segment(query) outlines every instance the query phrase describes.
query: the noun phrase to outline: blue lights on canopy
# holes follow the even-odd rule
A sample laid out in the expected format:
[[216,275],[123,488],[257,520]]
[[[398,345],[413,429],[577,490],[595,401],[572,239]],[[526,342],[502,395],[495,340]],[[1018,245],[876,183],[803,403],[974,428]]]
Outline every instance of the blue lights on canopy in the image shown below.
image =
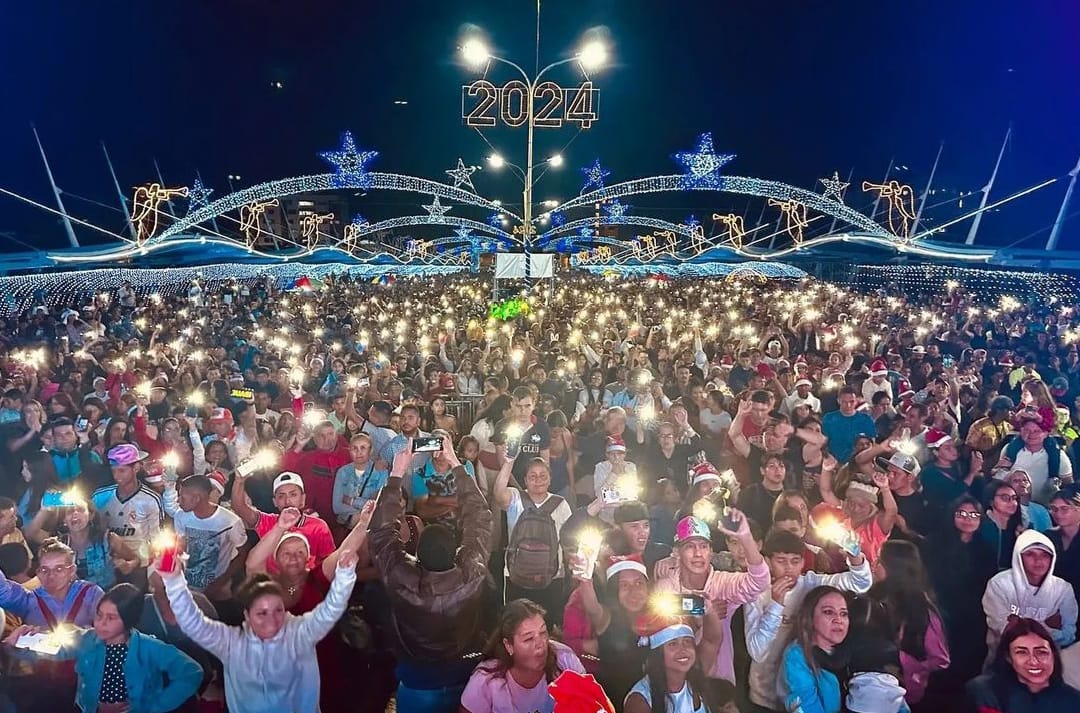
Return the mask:
[[[990,261],[995,252],[935,243],[922,239],[903,241],[870,218],[836,200],[827,190],[824,195],[776,181],[721,173],[736,155],[716,152],[711,132],[700,134],[693,149],[672,154],[682,173],[648,177],[607,185],[611,172],[598,160],[580,170],[585,178],[580,194],[542,214],[548,229],[528,242],[539,248],[564,251],[593,244],[613,245],[612,258],[621,262],[631,251],[631,241],[600,235],[592,229],[601,226],[639,226],[688,238],[677,242],[668,237],[673,258],[686,261],[704,249],[720,259],[738,257],[762,261],[797,254],[802,255],[815,246],[842,241],[860,243],[918,256],[968,261]],[[318,154],[333,167],[333,172],[280,179],[251,186],[210,201],[211,191],[197,178],[189,188],[188,213],[138,247],[128,242],[107,250],[49,254],[55,263],[98,263],[147,255],[167,245],[194,241],[232,244],[263,260],[286,261],[305,259],[314,252],[310,249],[274,254],[247,247],[243,241],[208,230],[210,222],[244,206],[289,196],[341,189],[403,191],[430,197],[430,203],[421,203],[427,215],[408,215],[370,223],[358,214],[345,228],[345,235],[334,250],[364,261],[369,256],[396,252],[382,245],[360,251],[357,242],[366,236],[402,228],[443,225],[456,228],[457,239],[475,251],[527,245],[503,228],[511,223],[521,224],[522,218],[499,203],[476,194],[469,179],[475,168],[458,159],[458,166],[445,172],[454,185],[403,174],[369,171],[379,152],[361,149],[350,131],[345,131],[339,148]],[[753,246],[774,234],[736,247],[724,235],[704,236],[701,223],[693,214],[680,223],[629,213],[630,206],[622,201],[626,196],[682,191],[706,191],[730,193],[780,201],[795,201],[818,214],[812,221],[828,216],[834,219],[839,232],[804,240],[799,246],[783,242],[776,249]],[[574,219],[571,210],[592,210],[598,204],[603,214]],[[482,209],[476,218],[446,215],[453,208],[457,212]],[[435,255],[421,255],[419,259],[436,259]]]

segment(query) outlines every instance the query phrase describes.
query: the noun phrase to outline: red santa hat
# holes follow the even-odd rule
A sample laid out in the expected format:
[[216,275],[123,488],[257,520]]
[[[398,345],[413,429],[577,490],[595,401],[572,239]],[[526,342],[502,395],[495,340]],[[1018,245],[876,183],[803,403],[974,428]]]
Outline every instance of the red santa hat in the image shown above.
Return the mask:
[[613,435],[607,438],[606,452],[626,452],[627,449],[624,441],[621,436]]
[[219,495],[224,495],[227,479],[224,473],[218,470],[212,470],[207,475],[213,488],[218,491]]
[[772,367],[768,364],[764,362],[760,362],[756,368],[756,374],[767,380],[775,378],[776,374]]
[[725,355],[720,361],[720,365],[722,368],[731,369],[734,365],[734,359],[729,355]]
[[935,449],[953,440],[951,435],[939,429],[931,428],[926,432],[925,439],[927,447],[931,449]]
[[613,556],[609,558],[609,563],[605,575],[609,582],[617,573],[625,571],[633,571],[638,572],[643,576],[648,578],[647,569],[640,555],[634,554],[627,556]]
[[915,393],[910,384],[907,380],[901,379],[898,383],[898,398],[901,400],[909,400],[914,397]]
[[702,482],[709,481],[722,482],[720,474],[712,464],[708,462],[704,462],[694,466],[691,470],[692,485],[696,485]]
[[888,373],[888,369],[883,359],[875,359],[870,366],[870,372],[871,376],[886,376]]
[[615,713],[615,708],[601,687],[592,675],[582,674],[572,670],[564,670],[547,688],[554,702],[554,713]]

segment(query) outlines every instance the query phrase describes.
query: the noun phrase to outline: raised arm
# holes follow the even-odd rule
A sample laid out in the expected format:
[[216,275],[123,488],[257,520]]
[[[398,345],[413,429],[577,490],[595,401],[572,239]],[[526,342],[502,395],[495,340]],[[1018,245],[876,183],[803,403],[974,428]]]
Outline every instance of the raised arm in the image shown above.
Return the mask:
[[233,482],[230,499],[230,503],[233,510],[242,520],[246,528],[250,529],[254,529],[262,513],[256,508],[252,506],[248,498],[245,487],[246,478],[238,472],[236,472]]
[[20,584],[9,580],[0,570],[0,607],[21,618],[25,618],[30,609],[34,595]]
[[157,569],[165,585],[166,594],[177,623],[184,634],[197,644],[220,659],[223,663],[228,664],[229,645],[234,633],[231,627],[221,622],[212,620],[205,616],[195,603],[192,597],[182,570],[178,566],[169,572],[162,570],[160,558]]
[[337,567],[332,577],[330,590],[324,600],[313,610],[299,617],[297,627],[298,644],[312,647],[327,636],[345,611],[356,580],[357,554],[352,551],[342,551],[338,558]]
[[463,528],[461,544],[456,560],[458,566],[465,570],[471,570],[471,576],[480,576],[480,572],[486,569],[492,543],[492,536],[494,525],[494,517],[474,478],[470,476],[458,459],[449,440],[444,438],[444,457],[452,463]]
[[387,484],[379,494],[372,519],[368,541],[370,555],[381,575],[385,578],[393,568],[406,559],[404,547],[399,535],[400,522],[403,514],[402,491],[402,478],[408,471],[412,460],[411,439],[408,439],[404,448],[394,456],[392,469]]
[[874,485],[878,487],[882,496],[882,509],[877,515],[878,524],[884,534],[888,536],[891,532],[897,520],[898,512],[898,505],[892,492],[889,486],[887,473],[875,472],[872,477]]
[[743,424],[745,419],[751,408],[751,402],[745,399],[739,402],[737,413],[728,431],[729,438],[736,453],[744,458],[748,458],[750,454],[750,444],[743,432]]
[[[511,503],[511,494],[508,486],[512,471],[514,460],[504,458],[493,485],[493,496],[496,504],[500,509],[504,511],[508,509]],[[500,445],[495,447],[501,449],[505,447]]]
[[343,554],[347,552],[359,553],[368,536],[368,529],[377,501],[373,498],[366,502],[357,517],[356,522],[350,532],[344,539],[339,547],[332,552],[321,564],[324,577],[329,581],[333,579],[339,561]]

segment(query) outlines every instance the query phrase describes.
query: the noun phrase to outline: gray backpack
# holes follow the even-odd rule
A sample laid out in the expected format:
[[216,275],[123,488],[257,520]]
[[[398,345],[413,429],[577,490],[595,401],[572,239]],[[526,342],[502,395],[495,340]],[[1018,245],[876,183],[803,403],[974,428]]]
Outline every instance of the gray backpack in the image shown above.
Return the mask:
[[521,497],[525,508],[515,525],[505,554],[510,581],[517,586],[526,589],[542,589],[548,586],[559,572],[559,542],[553,513],[563,502],[563,498],[554,494],[538,508],[524,492]]

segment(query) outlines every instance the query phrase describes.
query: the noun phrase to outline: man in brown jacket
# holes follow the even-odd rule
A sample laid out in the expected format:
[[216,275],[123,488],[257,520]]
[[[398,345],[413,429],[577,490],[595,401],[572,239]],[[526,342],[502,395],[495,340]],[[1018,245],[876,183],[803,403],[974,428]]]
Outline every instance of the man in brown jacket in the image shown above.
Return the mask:
[[461,695],[477,659],[470,655],[481,650],[485,640],[484,607],[492,583],[487,568],[494,522],[492,512],[474,480],[462,466],[448,439],[444,439],[441,457],[450,462],[455,480],[462,534],[459,544],[452,529],[440,524],[427,526],[420,535],[416,558],[407,553],[399,535],[399,522],[403,514],[402,478],[408,474],[413,455],[411,438],[404,449],[395,456],[390,477],[380,496],[372,520],[369,538],[370,552],[389,599],[389,623],[397,656],[398,708],[413,713],[456,713]]

